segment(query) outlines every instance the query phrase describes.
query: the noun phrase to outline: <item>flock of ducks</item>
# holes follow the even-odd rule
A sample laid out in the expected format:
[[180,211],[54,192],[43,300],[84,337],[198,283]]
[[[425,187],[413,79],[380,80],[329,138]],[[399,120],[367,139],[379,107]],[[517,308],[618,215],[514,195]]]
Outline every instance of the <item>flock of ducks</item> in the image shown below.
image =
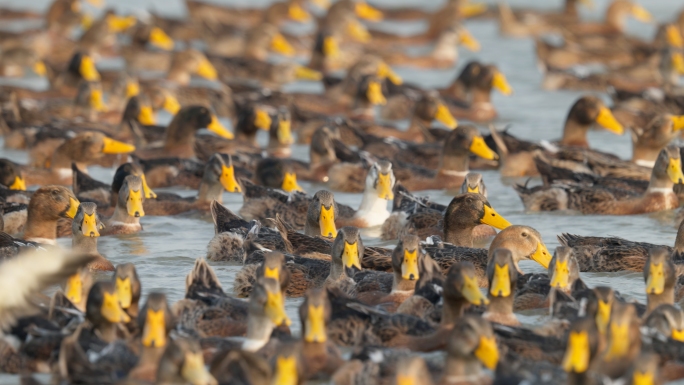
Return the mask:
[[[681,149],[671,143],[684,130],[684,94],[677,83],[684,72],[684,14],[659,28],[652,42],[625,34],[626,18],[652,22],[649,12],[631,0],[612,0],[602,22],[583,22],[576,7],[591,1],[565,0],[564,9],[546,12],[450,0],[433,13],[410,8],[377,9],[362,1],[289,0],[256,10],[186,0],[188,18],[179,21],[152,14],[123,16],[107,10],[96,20],[87,13],[99,1],[54,0],[45,14],[0,8],[2,23],[26,22],[39,27],[0,32],[0,74],[5,77],[47,77],[47,91],[0,85],[0,127],[6,148],[28,151],[28,165],[0,158],[1,234],[0,297],[0,371],[21,375],[22,383],[35,384],[32,373],[51,373],[54,383],[123,384],[254,384],[294,385],[314,380],[341,384],[586,384],[615,382],[648,385],[684,378],[683,221],[673,247],[615,238],[560,234],[560,246],[551,254],[537,229],[507,222],[489,203],[483,175],[470,170],[499,170],[501,177],[539,177],[542,184],[514,186],[527,211],[573,211],[588,214],[630,215],[677,209],[684,194]],[[487,135],[460,120],[486,124],[498,116],[490,97],[493,90],[509,96],[513,90],[497,66],[471,60],[445,88],[429,90],[404,82],[391,67],[452,68],[458,60],[458,46],[477,51],[480,43],[463,27],[463,19],[497,17],[502,36],[534,38],[545,89],[607,90],[613,106],[594,96],[581,96],[570,108],[558,142],[529,142],[492,127]],[[141,232],[145,215],[170,216],[192,211],[210,212],[216,233],[185,279],[186,297],[172,305],[160,291],[142,297],[142,283],[132,263],[115,266],[98,251],[98,237]],[[625,300],[615,287],[587,287],[579,272],[643,272],[646,304]],[[633,136],[633,157],[628,160],[590,148],[586,135],[593,127]],[[397,35],[371,27],[379,20],[425,20],[430,27],[415,35]],[[211,265],[214,261],[242,264],[229,291],[220,283]],[[395,248],[364,246],[360,228],[379,227],[382,240],[395,240]],[[532,329],[521,325],[517,312],[534,309],[550,314],[545,324]],[[283,92],[280,87],[295,81],[316,82],[325,88],[321,94]],[[313,35],[290,35],[281,29],[285,22],[316,23]],[[447,190],[455,195],[447,207],[417,194],[421,190]],[[111,185],[90,177],[88,166],[117,167]],[[333,191],[363,193],[356,208],[337,203]],[[224,193],[243,194],[244,204],[236,214],[221,204]],[[291,158],[294,139],[309,147],[309,163]],[[196,190],[192,198],[152,190],[172,185]],[[289,319],[284,298],[301,298],[298,321]],[[531,259],[548,270],[545,274],[524,273],[518,263]],[[97,64],[108,58],[123,58],[124,70],[104,70]],[[402,48],[422,43],[432,48],[420,57],[408,54]],[[310,196],[298,184],[303,180],[325,187]],[[156,126],[158,112],[174,115],[168,126]],[[73,238],[69,252],[56,246],[57,237]],[[375,121],[408,120],[406,130]],[[562,35],[562,46],[544,40],[549,33]],[[58,283],[61,287],[50,298],[40,292]],[[299,336],[289,333],[293,320],[302,324]],[[265,146],[256,141],[260,129],[269,133]],[[307,56],[306,65],[290,58]],[[219,119],[233,121],[229,131]]]

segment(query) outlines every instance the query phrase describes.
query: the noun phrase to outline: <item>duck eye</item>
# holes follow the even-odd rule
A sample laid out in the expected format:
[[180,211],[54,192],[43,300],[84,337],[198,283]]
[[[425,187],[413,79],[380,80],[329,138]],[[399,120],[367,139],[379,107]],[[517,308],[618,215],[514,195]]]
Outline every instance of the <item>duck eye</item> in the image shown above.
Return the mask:
[[525,232],[524,231],[521,235],[524,237],[527,237],[529,235]]

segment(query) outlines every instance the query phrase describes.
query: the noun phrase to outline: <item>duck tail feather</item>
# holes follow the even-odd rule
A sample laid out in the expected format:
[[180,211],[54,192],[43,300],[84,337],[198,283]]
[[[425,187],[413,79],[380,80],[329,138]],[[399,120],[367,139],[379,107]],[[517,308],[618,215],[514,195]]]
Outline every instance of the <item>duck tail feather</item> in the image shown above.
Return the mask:
[[201,293],[200,296],[204,297],[204,294],[217,294],[224,297],[222,287],[215,272],[203,257],[195,260],[193,269],[186,278],[186,298],[193,299],[197,293]]

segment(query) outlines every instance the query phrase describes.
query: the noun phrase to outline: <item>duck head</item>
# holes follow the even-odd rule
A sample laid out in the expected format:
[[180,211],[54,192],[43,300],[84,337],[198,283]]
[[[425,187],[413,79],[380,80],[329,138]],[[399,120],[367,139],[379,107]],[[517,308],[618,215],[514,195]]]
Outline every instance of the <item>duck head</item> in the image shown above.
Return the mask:
[[141,283],[135,267],[132,263],[125,263],[117,266],[114,274],[113,281],[115,283],[120,305],[125,312],[132,317],[136,317],[138,314],[138,309],[141,292]]
[[327,324],[330,320],[331,314],[331,307],[326,290],[318,288],[319,289],[310,289],[305,295],[304,302],[300,305],[299,310],[300,319],[302,324],[302,332],[303,338],[306,343],[325,343],[327,340]]
[[286,259],[284,254],[279,252],[266,252],[263,257],[264,257],[263,263],[259,265],[256,271],[256,278],[265,277],[274,279],[279,282],[282,292],[284,292],[290,282],[291,274],[290,270],[286,267]]
[[568,293],[572,290],[572,285],[579,277],[579,266],[577,261],[573,254],[572,248],[563,246],[557,247],[548,267],[548,274],[550,281],[550,286],[555,289]]
[[487,193],[482,174],[474,172],[469,172],[465,177],[463,184],[459,192],[460,194],[471,193],[482,194],[486,199]]
[[361,260],[362,260],[365,250],[359,229],[355,227],[348,226],[339,229],[333,243],[331,251],[332,262],[331,267],[331,276],[336,279],[343,275],[350,278],[354,276],[356,272],[362,270]]
[[493,251],[499,248],[505,248],[511,251],[513,257],[514,265],[519,272],[521,271],[518,265],[519,261],[524,260],[533,260],[548,269],[552,257],[542,240],[540,233],[534,229],[528,226],[512,225],[501,231],[493,240],[489,250],[489,258],[491,259]]
[[439,95],[433,92],[429,92],[422,95],[416,103],[414,110],[414,116],[422,121],[424,125],[429,126],[434,119],[450,129],[455,129],[458,125],[457,121],[450,112],[448,107]]
[[129,175],[125,177],[118,194],[117,209],[126,212],[128,217],[135,218],[139,218],[145,216],[143,205],[145,197],[142,180],[141,178],[135,175]]
[[495,370],[499,361],[499,352],[495,335],[492,327],[490,323],[479,316],[475,316],[467,315],[456,321],[447,343],[446,371],[445,375],[451,377],[460,377],[477,378],[482,376],[483,367],[490,370]]
[[168,333],[174,328],[174,318],[167,301],[166,295],[162,293],[155,292],[150,293],[137,318],[138,326],[142,333],[142,345],[146,348],[165,348],[169,342]]
[[443,292],[444,302],[442,320],[442,325],[450,325],[463,315],[464,311],[471,305],[480,306],[488,305],[489,301],[479,288],[478,279],[474,265],[470,262],[465,261],[454,264],[450,267],[446,276],[443,287]]
[[326,190],[319,190],[313,197],[308,207],[307,216],[305,227],[305,234],[313,236],[321,236],[327,238],[332,238],[337,236],[337,231],[335,223],[337,212],[337,205],[334,199],[334,194]]
[[417,236],[410,234],[405,234],[400,239],[392,254],[392,266],[394,274],[393,290],[405,291],[414,289],[417,281],[420,279],[420,267],[421,261],[426,255],[425,251],[420,245],[420,240]]
[[649,255],[643,270],[644,281],[646,285],[647,305],[647,312],[651,311],[662,304],[670,304],[674,303],[674,288],[676,281],[676,275],[674,265],[671,258],[671,253],[669,249],[664,247],[649,249]]
[[80,269],[66,280],[63,291],[64,295],[71,303],[74,307],[84,313],[86,309],[86,303],[88,296],[88,294],[93,284],[93,279],[92,275],[87,267]]
[[12,190],[18,190],[22,191],[26,190],[26,183],[21,171],[17,165],[13,162],[4,158],[0,158],[0,185]]
[[198,341],[188,338],[182,337],[167,341],[169,342],[160,360],[157,375],[157,381],[160,383],[189,383],[195,385],[218,385],[218,383],[211,373],[206,369],[202,349]]
[[129,316],[121,307],[117,289],[114,282],[101,281],[93,284],[88,295],[86,306],[86,317],[101,333],[102,338],[107,342],[111,342],[116,339],[116,324],[123,323],[127,323],[131,320]]
[[296,192],[294,191],[305,192],[297,182],[297,177],[292,167],[287,161],[276,158],[264,158],[257,164],[255,172],[255,178],[258,183],[264,186],[277,189],[280,189],[286,192]]

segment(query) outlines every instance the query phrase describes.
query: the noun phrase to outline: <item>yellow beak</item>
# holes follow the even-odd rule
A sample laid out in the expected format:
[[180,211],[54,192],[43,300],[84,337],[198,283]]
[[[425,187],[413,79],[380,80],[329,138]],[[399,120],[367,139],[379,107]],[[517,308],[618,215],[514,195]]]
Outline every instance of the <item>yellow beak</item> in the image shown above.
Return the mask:
[[480,362],[486,367],[491,370],[495,369],[498,363],[499,357],[499,353],[495,338],[491,337],[480,336],[479,344],[477,348],[474,353]]
[[66,212],[66,216],[71,219],[75,218],[75,216],[80,205],[80,202],[76,199],[72,197],[70,197],[70,202],[68,210]]
[[670,118],[673,124],[673,128],[672,128],[674,132],[684,129],[684,115],[679,115],[681,116],[673,116]]
[[83,300],[82,287],[83,282],[79,271],[68,278],[66,283],[65,290],[65,295],[70,302],[75,305],[80,303]]
[[684,175],[681,168],[681,159],[670,158],[668,167],[667,172],[672,182],[676,184],[680,183],[684,183]]
[[479,193],[479,186],[472,187],[468,186],[467,187],[467,192],[470,193]]
[[291,121],[287,120],[279,120],[277,131],[278,140],[280,144],[288,145],[293,143],[294,141],[291,134]]
[[684,329],[680,329],[680,330],[673,328],[672,329],[671,334],[671,338],[677,341],[684,342]]
[[621,135],[624,131],[623,126],[615,118],[610,110],[606,107],[601,107],[599,111],[598,117],[596,118],[596,122],[601,126],[610,131],[616,134]]
[[46,66],[43,61],[36,61],[33,66],[32,68],[35,73],[40,76],[45,76],[47,72],[47,70]]
[[105,292],[101,309],[101,313],[109,322],[114,323],[118,323],[122,322],[126,323],[130,321],[130,317],[124,312],[119,303],[118,297],[116,293],[112,294]]
[[327,337],[324,314],[324,308],[322,305],[318,306],[309,305],[306,323],[306,332],[304,337],[306,342],[311,343],[322,343],[327,341]]
[[84,216],[81,227],[82,229],[82,233],[84,236],[95,237],[99,237],[100,235],[97,224],[96,214],[84,214]]
[[596,317],[596,323],[600,333],[604,336],[606,332],[608,327],[611,313],[611,303],[602,300],[598,300],[598,309]]
[[498,90],[504,95],[508,96],[512,94],[513,90],[507,81],[506,77],[502,73],[497,71],[494,75],[492,79],[492,86]]
[[651,22],[653,19],[651,14],[644,8],[639,5],[635,4],[633,4],[631,9],[631,13],[634,18],[639,21],[646,23]]
[[240,186],[235,177],[235,171],[233,165],[229,166],[222,165],[222,172],[220,178],[220,182],[226,191],[230,192],[234,192],[238,193],[242,191]]
[[487,11],[487,5],[483,3],[469,3],[461,5],[460,9],[460,13],[461,17],[466,18],[470,18],[481,14]]
[[138,118],[139,122],[144,125],[154,125],[156,124],[156,120],[154,112],[151,107],[147,106],[142,106],[140,109],[140,114],[139,112]]
[[255,114],[254,125],[259,128],[266,131],[270,130],[270,127],[272,123],[272,119],[267,111],[260,109],[256,109]]
[[127,210],[128,214],[132,217],[144,217],[145,215],[143,207],[143,194],[142,190],[134,191],[129,189],[129,196],[127,202]]
[[15,176],[15,178],[13,182],[8,188],[12,190],[18,190],[25,191],[26,189],[26,185],[25,181],[22,177],[18,176]]
[[276,363],[273,378],[271,382],[272,385],[297,385],[299,380],[297,368],[297,364],[296,360],[294,356],[290,357],[277,356]]
[[509,222],[495,211],[491,206],[484,204],[484,214],[480,221],[481,223],[489,225],[501,230],[511,226]]
[[363,24],[356,20],[353,20],[347,23],[347,34],[355,40],[361,43],[368,43],[371,39],[371,35]]
[[544,268],[548,268],[551,258],[552,258],[545,245],[539,242],[535,251],[531,256],[531,259],[542,265]]
[[275,325],[285,325],[289,326],[291,322],[287,315],[285,311],[284,305],[284,301],[282,293],[272,293],[268,292],[267,295],[267,300],[265,308],[265,313],[271,320]]
[[472,141],[469,150],[476,155],[482,158],[490,160],[495,160],[499,158],[497,153],[487,146],[486,142],[484,141],[483,137],[479,136],[475,136]]
[[170,113],[170,114],[175,115],[181,108],[181,106],[177,99],[173,96],[167,95],[164,100],[163,109]]
[[304,66],[297,66],[295,69],[295,77],[298,79],[303,80],[320,81],[323,77],[322,73]]
[[385,105],[387,101],[382,91],[382,86],[379,82],[371,81],[368,85],[367,91],[366,92],[366,96],[369,101],[372,105]]
[[578,332],[574,331],[569,334],[568,343],[562,365],[564,370],[567,372],[582,373],[586,372],[589,366],[590,356],[590,348],[588,334],[584,331]]
[[337,232],[335,224],[334,207],[332,204],[329,209],[324,207],[326,206],[321,205],[320,215],[319,219],[319,223],[321,231],[321,236],[326,237],[332,238],[337,236]]
[[287,192],[291,192],[296,191],[304,192],[304,190],[298,185],[296,175],[295,173],[285,173],[281,189]]
[[451,129],[455,129],[458,125],[458,123],[449,110],[447,106],[442,103],[440,103],[437,107],[434,119],[438,121],[443,124],[447,127]]
[[628,352],[630,343],[629,332],[629,323],[626,322],[623,326],[615,322],[610,323],[610,336],[609,341],[610,341],[607,353],[605,357],[606,361],[611,361],[625,357]]
[[391,174],[389,173],[384,174],[379,172],[376,184],[376,188],[379,199],[392,200],[394,196],[392,189]]
[[459,43],[463,45],[471,51],[475,52],[479,51],[481,47],[479,42],[466,30],[462,29],[459,34]]
[[569,289],[569,274],[568,261],[556,261],[554,271],[553,273],[550,286],[555,288],[564,289]]
[[664,263],[657,264],[651,263],[649,273],[646,284],[646,290],[647,294],[651,294],[658,295],[663,293],[665,284],[664,271]]
[[142,182],[143,188],[145,196],[145,198],[150,199],[155,199],[157,198],[157,194],[149,187],[146,181],[146,178],[144,174],[138,176],[142,179]]
[[197,75],[209,80],[216,80],[218,76],[215,68],[209,60],[205,58],[202,58],[196,70]]
[[334,58],[338,57],[340,52],[339,46],[336,39],[332,36],[324,37],[323,46],[323,52],[325,57]]
[[264,272],[264,277],[271,278],[275,279],[277,281],[281,280],[279,279],[280,275],[279,270],[281,270],[277,267],[273,268],[265,267]]
[[205,366],[202,351],[196,353],[186,352],[181,370],[181,375],[184,380],[193,385],[215,385],[219,383],[216,380],[207,370]]
[[122,32],[135,25],[138,20],[133,16],[122,17],[114,15],[109,15],[106,20],[108,27],[112,33],[117,33]]
[[174,46],[174,40],[165,33],[162,29],[158,27],[154,27],[150,33],[149,39],[150,43],[159,48],[168,51],[173,50]]
[[677,26],[670,23],[666,28],[666,36],[668,44],[672,47],[677,48],[684,48],[684,41],[680,32]]
[[388,78],[394,85],[400,85],[403,83],[403,79],[393,71],[389,65],[382,61],[378,66],[377,73],[376,71],[377,76],[383,79]]
[[362,269],[360,262],[360,257],[358,247],[358,242],[351,243],[351,244],[345,241],[343,255],[342,254],[343,265],[348,268],[355,267],[360,270]]
[[364,2],[357,2],[355,8],[355,12],[358,17],[366,20],[373,21],[381,21],[383,18],[383,13],[373,7]]
[[135,146],[105,137],[103,139],[103,144],[102,153],[107,154],[116,154],[129,153],[135,151]]
[[679,75],[684,74],[684,57],[681,52],[677,52],[672,54],[671,59],[671,63],[672,67],[676,70]]
[[164,310],[163,309],[156,311],[148,309],[146,314],[146,318],[142,336],[142,344],[146,347],[153,347],[158,348],[166,346],[166,330]]
[[233,139],[234,135],[221,124],[215,115],[212,115],[212,119],[210,123],[207,127],[207,129],[226,139]]
[[463,275],[464,284],[462,290],[461,290],[464,297],[472,304],[477,306],[482,305],[486,305],[490,302],[479,289],[476,277],[470,277]]
[[511,284],[510,278],[509,265],[507,264],[500,266],[497,264],[495,264],[494,269],[494,273],[491,285],[489,291],[492,296],[497,297],[502,297],[504,298],[510,296],[511,292],[510,288]]
[[120,306],[124,309],[128,309],[132,304],[132,289],[131,282],[130,278],[124,278],[116,277],[116,290]]
[[271,41],[271,49],[275,52],[288,57],[293,56],[296,52],[295,50],[289,43],[281,33],[277,33]]
[[638,371],[634,371],[632,378],[632,384],[635,385],[655,385],[656,383],[653,373],[647,372],[646,373]]
[[418,280],[420,276],[418,266],[418,257],[417,250],[410,251],[404,248],[404,256],[401,267],[402,278],[406,280]]
[[135,80],[128,80],[126,84],[126,97],[127,99],[132,97],[135,96],[139,95],[140,91],[139,83]]
[[[82,15],[80,22],[81,28],[85,31],[89,29],[92,25],[94,20],[93,21],[93,16],[87,13]],[[79,2],[74,2],[76,3],[72,3],[72,10],[77,7],[78,11],[73,11],[77,13],[80,12],[80,4]],[[74,7],[77,4],[79,4],[78,6]]]
[[93,89],[90,91],[90,95],[89,100],[91,108],[92,108],[96,111],[101,112],[105,112],[108,110],[103,100],[102,91],[98,89]]
[[289,18],[295,21],[300,22],[305,22],[309,20],[311,16],[310,15],[307,11],[302,8],[299,4],[291,4],[288,9],[288,14]]

